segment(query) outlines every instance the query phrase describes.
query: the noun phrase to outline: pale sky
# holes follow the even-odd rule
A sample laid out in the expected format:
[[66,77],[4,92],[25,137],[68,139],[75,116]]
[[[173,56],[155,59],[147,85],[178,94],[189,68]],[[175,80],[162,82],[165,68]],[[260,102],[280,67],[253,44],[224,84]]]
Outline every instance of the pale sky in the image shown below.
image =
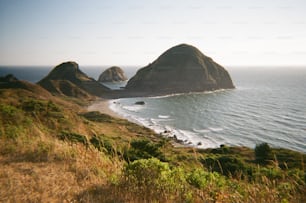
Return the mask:
[[306,0],[194,0],[190,1],[182,0],[85,0],[0,0],[0,65],[56,65],[64,61],[73,60],[82,65],[146,65],[154,60],[167,49],[181,43],[187,43],[193,45],[222,65],[227,66],[243,65],[262,66],[271,66],[306,65]]

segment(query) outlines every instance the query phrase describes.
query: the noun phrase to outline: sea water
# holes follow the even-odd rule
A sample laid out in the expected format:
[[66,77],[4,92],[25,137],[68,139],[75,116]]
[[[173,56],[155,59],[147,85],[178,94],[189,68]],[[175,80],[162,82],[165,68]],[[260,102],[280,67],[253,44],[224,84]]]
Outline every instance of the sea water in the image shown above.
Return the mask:
[[[234,146],[246,146],[254,148],[256,144],[267,142],[272,146],[292,149],[306,153],[306,67],[295,68],[289,67],[262,68],[256,67],[244,67],[238,68],[232,67],[229,71],[236,88],[232,90],[221,90],[213,92],[191,93],[145,98],[124,98],[110,101],[110,108],[114,111],[132,121],[148,127],[165,136],[175,136],[187,145],[201,148],[218,147],[222,144]],[[0,76],[10,73],[14,74],[17,78],[35,83],[48,74],[53,67],[0,67]],[[89,76],[97,79],[100,73],[107,68],[106,66],[86,67],[79,68]],[[123,67],[129,78],[133,75],[139,67]],[[117,88],[125,84],[106,84]],[[135,105],[136,101],[144,101],[146,105]]]
[[[235,69],[230,72],[236,88],[232,90],[221,90],[213,92],[192,93],[169,95],[161,97],[139,98],[127,98],[114,100],[110,102],[111,109],[130,120],[139,123],[156,131],[166,136],[175,136],[186,144],[194,147],[205,148],[218,147],[222,144],[233,146],[245,146],[253,148],[258,144],[265,142],[274,147],[288,148],[306,153],[306,69],[285,68],[259,69],[247,68]],[[134,103],[138,101],[144,101],[146,105],[138,105]]]

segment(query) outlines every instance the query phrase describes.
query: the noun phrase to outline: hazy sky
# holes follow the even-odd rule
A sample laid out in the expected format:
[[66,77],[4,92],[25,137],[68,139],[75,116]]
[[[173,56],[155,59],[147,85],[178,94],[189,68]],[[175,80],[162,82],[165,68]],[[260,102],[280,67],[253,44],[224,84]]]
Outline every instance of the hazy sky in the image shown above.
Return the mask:
[[162,52],[175,45],[182,43],[192,44],[219,63],[226,66],[241,65],[306,65],[306,0],[195,0],[191,1],[181,0],[111,0],[107,1],[99,0],[0,0],[0,65],[56,65],[64,61],[73,60],[82,65],[145,65],[156,59]]

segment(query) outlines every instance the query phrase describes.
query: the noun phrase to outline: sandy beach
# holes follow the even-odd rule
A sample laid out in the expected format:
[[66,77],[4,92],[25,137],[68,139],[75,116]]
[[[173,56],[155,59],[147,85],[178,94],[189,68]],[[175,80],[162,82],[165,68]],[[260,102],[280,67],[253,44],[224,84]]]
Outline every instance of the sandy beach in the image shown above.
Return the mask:
[[98,111],[102,113],[107,114],[113,117],[118,118],[124,119],[123,117],[113,111],[109,108],[109,104],[110,100],[106,99],[101,99],[96,101],[87,108],[88,111]]

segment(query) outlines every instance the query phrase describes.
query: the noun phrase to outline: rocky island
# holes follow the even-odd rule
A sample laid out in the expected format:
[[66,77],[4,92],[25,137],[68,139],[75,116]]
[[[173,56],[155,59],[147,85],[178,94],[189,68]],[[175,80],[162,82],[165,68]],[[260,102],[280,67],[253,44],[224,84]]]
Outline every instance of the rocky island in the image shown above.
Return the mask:
[[120,67],[116,66],[113,66],[107,69],[103,72],[101,74],[99,77],[98,82],[117,82],[126,81],[127,79],[127,78],[124,72]]
[[150,94],[157,95],[177,93],[196,92],[209,91],[221,89],[228,89],[235,88],[229,74],[223,67],[215,62],[209,57],[204,55],[200,50],[193,46],[186,44],[180,44],[169,49],[160,56],[152,63],[140,69],[136,74],[136,75],[129,80],[126,86],[126,91],[142,93],[150,92]]

